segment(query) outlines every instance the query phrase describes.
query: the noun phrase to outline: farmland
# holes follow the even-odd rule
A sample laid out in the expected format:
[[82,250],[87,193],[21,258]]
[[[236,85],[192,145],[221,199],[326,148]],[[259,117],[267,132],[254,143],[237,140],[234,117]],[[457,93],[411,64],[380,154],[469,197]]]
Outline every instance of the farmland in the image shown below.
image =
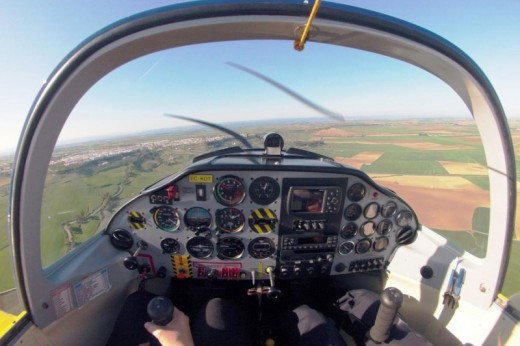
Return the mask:
[[[343,164],[359,168],[367,173],[378,183],[396,192],[414,208],[421,223],[436,231],[477,256],[485,256],[489,219],[489,185],[485,158],[476,127],[471,120],[421,120],[394,121],[380,120],[355,121],[343,124],[324,122],[278,125],[276,130],[284,136],[286,147],[296,147],[320,153]],[[212,150],[234,145],[235,141],[217,132],[195,129],[187,132],[158,133],[66,147],[55,150],[46,181],[41,219],[42,233],[42,264],[48,265],[101,230],[113,211],[141,190],[156,181],[183,168],[196,156]],[[515,240],[504,293],[511,294],[520,289],[520,245]],[[262,135],[274,129],[256,124],[235,129],[250,139],[254,146],[261,146]],[[4,173],[0,178],[0,210],[6,210],[8,178]],[[6,231],[0,234],[0,263],[6,263],[8,259]],[[515,144],[520,144],[520,134],[515,133],[518,123],[512,123]],[[11,281],[2,280],[0,291],[13,287]],[[9,266],[1,265],[3,277],[9,277]],[[6,228],[6,216],[3,212],[0,218],[1,227]],[[520,234],[518,224],[515,228],[517,238]]]

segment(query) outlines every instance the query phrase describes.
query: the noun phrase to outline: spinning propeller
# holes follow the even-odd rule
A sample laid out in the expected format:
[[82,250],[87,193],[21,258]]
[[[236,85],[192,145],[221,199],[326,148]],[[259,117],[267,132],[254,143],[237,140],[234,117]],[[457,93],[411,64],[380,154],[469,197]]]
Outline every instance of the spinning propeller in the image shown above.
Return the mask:
[[[227,64],[262,80],[277,88],[305,105],[322,114],[332,119],[343,122],[345,121],[343,115],[329,110],[313,102],[302,96],[280,83],[256,71],[239,64],[232,62],[227,62]],[[163,115],[170,117],[201,124],[221,131],[233,137],[243,144],[247,148],[253,148],[249,141],[244,137],[231,129],[209,122],[198,119],[180,115],[166,113]]]

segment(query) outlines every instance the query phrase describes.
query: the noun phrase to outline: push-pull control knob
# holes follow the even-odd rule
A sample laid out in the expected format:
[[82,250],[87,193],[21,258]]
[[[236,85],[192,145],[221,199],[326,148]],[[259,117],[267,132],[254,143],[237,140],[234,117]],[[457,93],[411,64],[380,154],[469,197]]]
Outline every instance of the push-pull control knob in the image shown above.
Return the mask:
[[174,306],[170,299],[166,297],[162,296],[158,296],[149,301],[147,308],[147,312],[150,319],[157,325],[163,326],[167,324],[172,320],[173,316]]
[[389,332],[399,308],[400,308],[403,302],[403,296],[400,290],[396,288],[391,287],[385,289],[382,293],[380,299],[381,303],[377,314],[375,324],[370,330],[369,335],[370,339],[377,343],[382,343],[387,339]]
[[137,244],[137,248],[135,252],[130,256],[125,258],[123,262],[125,267],[130,270],[134,270],[138,268],[139,264],[137,258],[137,257],[142,250],[146,250],[148,246],[148,244],[144,241],[140,240]]

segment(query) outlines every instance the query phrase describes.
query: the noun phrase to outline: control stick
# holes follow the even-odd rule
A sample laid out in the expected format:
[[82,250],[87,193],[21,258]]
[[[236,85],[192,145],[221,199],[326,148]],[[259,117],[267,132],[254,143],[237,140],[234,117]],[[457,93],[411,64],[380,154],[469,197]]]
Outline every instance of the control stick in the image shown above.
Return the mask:
[[378,344],[383,342],[387,339],[389,332],[399,308],[400,308],[403,302],[403,296],[400,290],[396,288],[391,287],[385,289],[382,293],[380,299],[381,303],[377,314],[375,323],[369,332],[369,338]]
[[158,296],[151,299],[147,306],[147,312],[149,317],[154,324],[158,325],[163,326],[169,323],[173,319],[174,306],[170,299],[164,296]]

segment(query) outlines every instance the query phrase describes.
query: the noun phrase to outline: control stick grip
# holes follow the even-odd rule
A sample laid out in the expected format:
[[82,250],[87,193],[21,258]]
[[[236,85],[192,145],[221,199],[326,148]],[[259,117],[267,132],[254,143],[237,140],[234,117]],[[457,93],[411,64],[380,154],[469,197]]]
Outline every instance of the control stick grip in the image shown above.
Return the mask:
[[164,296],[158,296],[151,299],[147,306],[147,312],[150,319],[157,325],[163,326],[169,323],[173,319],[174,306],[170,299]]
[[382,343],[387,339],[389,332],[399,308],[400,308],[403,302],[403,296],[400,290],[396,288],[391,287],[385,289],[382,293],[380,299],[381,303],[377,314],[375,324],[370,330],[369,335],[370,339],[377,343]]

